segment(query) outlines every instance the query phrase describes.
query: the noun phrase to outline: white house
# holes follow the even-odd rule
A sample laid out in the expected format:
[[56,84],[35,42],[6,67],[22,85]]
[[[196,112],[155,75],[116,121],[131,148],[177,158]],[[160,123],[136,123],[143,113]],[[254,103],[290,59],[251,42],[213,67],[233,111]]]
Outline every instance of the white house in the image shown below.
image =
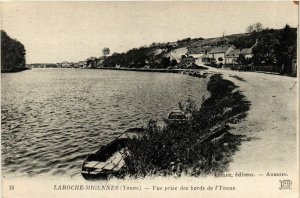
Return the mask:
[[195,58],[195,63],[199,65],[202,65],[206,62],[203,62],[203,58],[208,57],[209,51],[213,48],[210,46],[190,46],[188,50],[188,54],[194,58]]
[[256,41],[254,45],[250,48],[245,48],[241,50],[241,54],[245,56],[246,59],[250,59],[253,58],[253,49],[258,43],[258,39],[256,39]]
[[212,49],[209,53],[209,57],[215,59],[217,64],[223,63],[221,64],[226,64],[226,62],[225,55],[229,53],[233,50],[236,49],[232,46],[219,46],[221,47],[216,47]]
[[237,60],[241,52],[241,50],[237,49],[235,49],[230,51],[226,54],[225,55],[225,64],[237,64]]

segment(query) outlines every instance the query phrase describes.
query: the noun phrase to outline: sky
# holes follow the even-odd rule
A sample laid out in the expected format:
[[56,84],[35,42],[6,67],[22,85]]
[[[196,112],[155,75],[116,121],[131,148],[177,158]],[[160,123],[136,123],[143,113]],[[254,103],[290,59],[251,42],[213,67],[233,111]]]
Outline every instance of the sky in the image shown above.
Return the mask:
[[238,33],[244,33],[249,25],[258,22],[262,23],[264,27],[279,29],[288,24],[293,27],[298,27],[298,7],[293,3],[288,1],[282,2],[274,1],[270,2],[204,2],[180,2],[175,2],[4,2],[0,3],[2,28],[6,31],[9,36],[18,40],[24,44],[26,51],[26,63],[55,63],[65,61],[75,62],[84,60],[91,56],[100,57],[102,54],[101,50],[105,47],[109,47],[111,52],[124,52],[134,47],[138,47],[156,42],[171,42],[188,37],[195,38],[201,37],[209,38]]

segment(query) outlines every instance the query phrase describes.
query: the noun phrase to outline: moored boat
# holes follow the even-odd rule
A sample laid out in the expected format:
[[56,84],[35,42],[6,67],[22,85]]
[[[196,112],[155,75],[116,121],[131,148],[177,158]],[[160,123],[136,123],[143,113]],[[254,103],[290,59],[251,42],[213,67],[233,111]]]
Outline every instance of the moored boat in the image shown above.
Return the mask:
[[145,129],[141,128],[132,128],[127,130],[107,145],[103,146],[96,152],[87,156],[82,165],[81,173],[84,178],[88,180],[97,179],[106,179],[111,176],[120,176],[121,171],[126,167],[125,158],[129,151],[127,147],[128,142],[136,138],[140,138]]
[[187,117],[183,111],[179,110],[174,110],[170,112],[168,116],[168,120],[171,122],[183,122],[187,120]]

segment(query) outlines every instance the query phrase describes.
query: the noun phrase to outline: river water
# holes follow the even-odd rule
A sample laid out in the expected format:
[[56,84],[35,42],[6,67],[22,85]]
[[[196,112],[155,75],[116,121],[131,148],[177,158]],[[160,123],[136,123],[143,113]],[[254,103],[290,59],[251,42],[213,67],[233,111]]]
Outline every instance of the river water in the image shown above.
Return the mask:
[[21,176],[50,175],[58,175],[69,176],[79,173],[81,164],[88,153],[94,152],[101,146],[106,144],[130,127],[144,127],[149,119],[163,120],[171,110],[178,107],[178,102],[191,98],[200,104],[203,95],[207,95],[205,80],[180,74],[98,70],[66,69],[34,69],[23,72],[1,74],[1,118],[2,128],[1,132],[2,144],[2,174]]

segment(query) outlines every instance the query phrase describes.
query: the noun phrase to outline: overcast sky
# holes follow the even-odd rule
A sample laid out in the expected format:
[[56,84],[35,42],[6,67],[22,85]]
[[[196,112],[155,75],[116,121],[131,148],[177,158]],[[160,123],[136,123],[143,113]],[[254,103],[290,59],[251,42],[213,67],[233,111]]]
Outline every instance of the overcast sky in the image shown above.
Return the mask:
[[296,28],[298,24],[298,7],[291,2],[31,2],[20,3],[12,2],[4,2],[2,6],[2,28],[12,37],[22,42],[25,46],[27,63],[53,63],[65,61],[80,61],[92,56],[101,57],[101,49],[106,46],[110,48],[111,52],[122,52],[134,47],[138,47],[156,42],[170,42],[189,37],[194,38],[200,37],[207,38],[221,36],[224,32],[225,35],[245,32],[247,26],[256,22],[261,22],[265,27],[274,28],[283,28],[286,23]]

